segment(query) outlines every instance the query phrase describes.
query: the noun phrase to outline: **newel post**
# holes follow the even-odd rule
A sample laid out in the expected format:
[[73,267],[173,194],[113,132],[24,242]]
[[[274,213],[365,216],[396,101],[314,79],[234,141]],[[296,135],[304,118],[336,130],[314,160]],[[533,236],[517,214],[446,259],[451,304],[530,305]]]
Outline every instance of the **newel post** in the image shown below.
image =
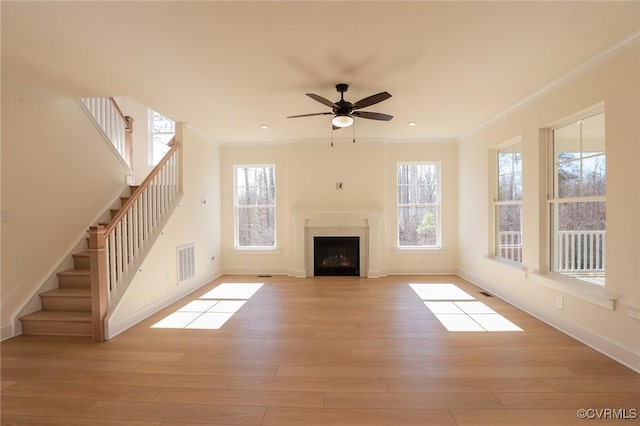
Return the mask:
[[108,305],[107,276],[107,256],[105,244],[105,227],[101,225],[96,226],[91,226],[88,231],[89,237],[88,249],[90,256],[91,301],[92,305],[92,321],[93,339],[96,341],[102,341],[106,340],[104,322],[107,313]]
[[134,119],[130,116],[124,116],[125,124],[125,148],[127,156],[126,161],[130,167],[133,167],[133,125]]

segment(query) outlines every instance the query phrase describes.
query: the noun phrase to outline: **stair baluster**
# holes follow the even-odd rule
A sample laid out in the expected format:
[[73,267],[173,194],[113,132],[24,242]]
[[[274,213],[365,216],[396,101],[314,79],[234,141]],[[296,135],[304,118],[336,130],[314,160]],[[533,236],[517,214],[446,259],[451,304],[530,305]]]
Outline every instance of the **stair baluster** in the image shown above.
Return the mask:
[[106,339],[104,322],[110,308],[117,304],[138,269],[144,258],[182,194],[182,173],[180,144],[174,140],[169,143],[170,149],[164,157],[118,211],[106,227],[96,226],[89,229],[89,248],[91,259],[92,314],[94,340],[101,341]]

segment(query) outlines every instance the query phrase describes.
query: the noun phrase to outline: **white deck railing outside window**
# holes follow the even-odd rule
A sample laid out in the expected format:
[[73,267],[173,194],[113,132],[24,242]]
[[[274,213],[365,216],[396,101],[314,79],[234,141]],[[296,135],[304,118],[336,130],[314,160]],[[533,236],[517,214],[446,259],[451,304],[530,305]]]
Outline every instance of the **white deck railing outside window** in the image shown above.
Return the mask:
[[[554,266],[553,270],[562,273],[578,273],[605,272],[605,235],[606,231],[602,230],[592,231],[557,231],[556,238]],[[516,262],[522,262],[522,237],[520,232],[514,231],[504,231],[498,233],[499,241],[497,255]]]

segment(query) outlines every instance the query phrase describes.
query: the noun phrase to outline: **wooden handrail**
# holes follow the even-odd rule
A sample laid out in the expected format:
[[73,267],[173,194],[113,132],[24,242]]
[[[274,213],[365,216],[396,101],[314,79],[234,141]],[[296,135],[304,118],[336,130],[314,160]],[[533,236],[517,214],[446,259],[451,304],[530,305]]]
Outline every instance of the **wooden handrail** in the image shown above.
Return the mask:
[[140,193],[149,186],[155,177],[162,168],[164,164],[168,161],[171,156],[171,154],[179,149],[180,143],[176,141],[174,137],[168,144],[171,148],[159,163],[154,168],[133,193],[120,209],[118,213],[114,216],[105,229],[105,235],[108,235],[115,227],[119,220],[126,214],[129,207],[133,204]]
[[124,157],[126,163],[132,168],[132,162],[133,140],[132,142],[133,124],[134,120],[133,117],[124,115],[117,102],[114,97],[108,97],[109,100],[113,106],[115,110],[122,120],[124,124],[125,130],[125,150]]
[[94,340],[101,341],[105,339],[105,319],[111,305],[116,306],[145,258],[182,195],[182,177],[181,146],[173,137],[169,150],[142,183],[131,195],[108,225],[93,226],[88,230],[89,236],[88,244],[91,268],[92,316],[92,323]]
[[132,169],[133,163],[133,126],[134,120],[131,116],[125,116],[114,97],[99,97],[97,98],[81,98],[81,103],[93,118],[95,122],[127,165]]
[[129,129],[131,124],[129,120],[130,117],[124,115],[124,114],[120,108],[116,101],[114,97],[110,97],[108,98],[121,118],[125,124],[125,128]]

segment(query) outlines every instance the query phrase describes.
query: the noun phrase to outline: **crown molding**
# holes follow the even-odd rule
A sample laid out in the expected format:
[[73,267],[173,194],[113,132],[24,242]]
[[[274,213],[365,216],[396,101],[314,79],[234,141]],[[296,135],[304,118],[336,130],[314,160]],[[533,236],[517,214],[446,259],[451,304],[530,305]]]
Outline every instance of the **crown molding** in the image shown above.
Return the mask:
[[600,65],[640,42],[640,29],[638,29],[607,48],[592,56],[572,69],[547,83],[525,97],[471,129],[464,132],[458,136],[457,140],[465,140],[481,130],[495,123],[510,114],[528,105],[554,90],[574,80],[580,76]]

